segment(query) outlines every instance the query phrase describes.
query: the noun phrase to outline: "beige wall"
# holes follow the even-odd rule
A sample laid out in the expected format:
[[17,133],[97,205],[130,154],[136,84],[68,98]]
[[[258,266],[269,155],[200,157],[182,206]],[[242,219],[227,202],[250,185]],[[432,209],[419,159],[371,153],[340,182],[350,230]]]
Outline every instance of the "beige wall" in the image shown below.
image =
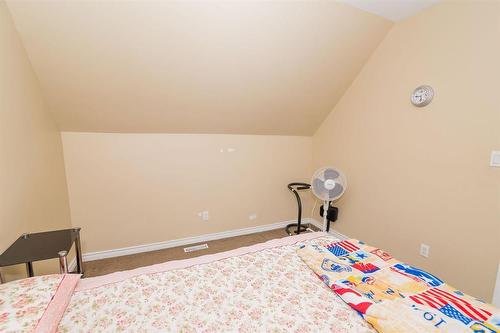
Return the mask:
[[[83,252],[112,249],[294,219],[297,205],[285,185],[294,180],[308,181],[314,167],[333,164],[345,171],[349,182],[348,191],[340,202],[341,216],[335,226],[339,231],[388,249],[400,258],[437,274],[465,291],[490,300],[500,251],[500,170],[488,167],[489,151],[500,148],[500,88],[499,4],[492,2],[450,2],[440,4],[394,26],[347,92],[313,137],[227,135],[62,133],[73,225],[83,227]],[[1,52],[0,167],[0,250],[5,249],[20,233],[69,226],[70,220],[59,133],[47,110],[36,79],[4,4],[0,2]],[[427,107],[420,110],[410,105],[409,93],[421,83],[431,84],[436,90],[436,99]],[[420,243],[431,244],[431,256],[427,260],[417,255]],[[196,214],[204,209],[210,211],[210,221],[202,221]],[[306,194],[304,215],[309,216],[312,199]],[[34,267],[43,273],[54,269],[54,264]],[[389,25],[382,22],[376,36],[380,36]],[[221,148],[236,148],[235,152],[220,152]],[[250,213],[257,213],[257,220],[248,220]],[[19,270],[7,270],[9,279]]]
[[[500,149],[500,8],[498,2],[450,2],[439,4],[414,17],[395,25],[338,104],[313,137],[315,167],[334,164],[348,174],[349,190],[339,203],[341,215],[335,229],[387,249],[400,258],[437,274],[457,287],[487,300],[491,299],[500,252],[500,169],[488,167],[491,150]],[[426,108],[415,108],[410,103],[410,92],[420,84],[432,84],[436,93],[434,101]],[[426,259],[418,255],[420,243],[431,245],[430,257]]]
[[[285,186],[292,181],[308,181],[312,169],[311,137],[221,135],[133,134],[72,133],[63,132],[63,143],[73,225],[82,227],[82,239],[83,252],[99,251],[169,240],[284,221],[296,218],[296,204],[293,196]],[[209,221],[203,221],[197,214],[204,210],[209,211]],[[305,212],[310,211],[310,195],[306,195]],[[257,213],[258,219],[249,220],[250,213]],[[235,148],[234,152],[228,153],[226,148]]]
[[[0,244],[1,253],[22,233],[71,226],[60,134],[48,111],[30,63],[16,32],[5,3],[0,1],[0,74]],[[35,273],[58,272],[57,264],[50,263],[45,265],[35,264]],[[7,280],[15,277],[24,267],[12,267],[3,271]]]

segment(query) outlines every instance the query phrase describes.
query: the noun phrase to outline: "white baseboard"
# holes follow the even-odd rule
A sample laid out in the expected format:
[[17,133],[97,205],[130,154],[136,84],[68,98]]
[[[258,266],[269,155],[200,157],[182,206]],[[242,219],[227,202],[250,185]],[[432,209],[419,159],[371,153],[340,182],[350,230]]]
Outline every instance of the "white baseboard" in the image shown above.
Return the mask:
[[[330,225],[330,230],[328,233],[337,238],[341,240],[349,239],[350,237],[347,236],[334,230],[333,228],[333,224]],[[323,222],[318,221],[312,218],[308,218],[308,223],[309,223],[315,226],[321,230],[323,227]]]
[[[84,262],[109,258],[147,252],[193,244],[206,242],[226,238],[272,230],[276,229],[285,228],[287,224],[293,223],[297,220],[290,220],[276,223],[227,231],[196,236],[173,240],[122,248],[88,253],[84,253],[82,257]],[[302,224],[310,223],[317,226],[318,222],[311,218],[302,218]],[[73,260],[68,267],[73,270],[76,265],[76,261]]]

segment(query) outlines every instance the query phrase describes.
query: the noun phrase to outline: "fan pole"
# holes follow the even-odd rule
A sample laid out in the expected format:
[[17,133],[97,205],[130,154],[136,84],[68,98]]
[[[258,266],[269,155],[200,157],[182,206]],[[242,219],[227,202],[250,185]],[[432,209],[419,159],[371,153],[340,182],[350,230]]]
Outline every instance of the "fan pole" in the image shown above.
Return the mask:
[[323,209],[324,207],[323,214],[323,231],[326,232],[327,230],[327,219],[328,209],[329,201],[324,201],[324,204]]

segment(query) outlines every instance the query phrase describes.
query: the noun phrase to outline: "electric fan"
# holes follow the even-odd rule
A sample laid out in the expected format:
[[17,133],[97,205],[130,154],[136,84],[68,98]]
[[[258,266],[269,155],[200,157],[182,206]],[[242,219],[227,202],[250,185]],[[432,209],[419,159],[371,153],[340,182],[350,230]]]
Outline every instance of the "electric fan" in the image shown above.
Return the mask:
[[323,217],[323,231],[327,231],[327,213],[331,202],[340,198],[343,194],[347,186],[347,182],[345,176],[338,170],[332,167],[325,167],[317,170],[312,178],[311,184],[311,188],[314,195],[324,202]]

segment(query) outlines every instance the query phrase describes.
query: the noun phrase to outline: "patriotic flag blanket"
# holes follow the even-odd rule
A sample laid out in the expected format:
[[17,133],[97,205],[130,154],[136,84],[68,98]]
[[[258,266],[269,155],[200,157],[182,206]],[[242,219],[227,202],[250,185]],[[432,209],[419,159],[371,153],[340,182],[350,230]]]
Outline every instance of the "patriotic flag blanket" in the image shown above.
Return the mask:
[[434,332],[500,332],[500,310],[489,304],[465,294],[446,284],[436,276],[417,268],[400,262],[384,251],[367,245],[355,239],[350,239],[331,243],[300,245],[297,251],[302,260],[339,296],[379,332],[423,332],[427,333]]

